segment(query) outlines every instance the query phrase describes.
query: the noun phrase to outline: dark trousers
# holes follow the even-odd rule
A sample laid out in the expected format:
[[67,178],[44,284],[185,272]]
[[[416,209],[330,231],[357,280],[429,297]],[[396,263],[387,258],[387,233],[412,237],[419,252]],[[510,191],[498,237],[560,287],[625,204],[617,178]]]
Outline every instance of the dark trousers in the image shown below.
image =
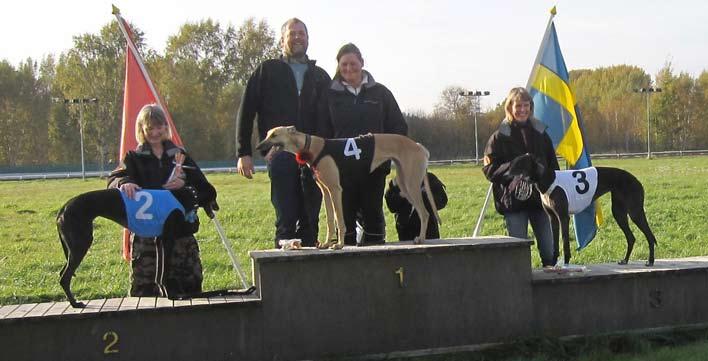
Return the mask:
[[[202,284],[203,278],[199,247],[197,241],[194,236],[191,235],[168,241],[174,243],[171,253],[165,256],[165,262],[169,262],[169,272],[163,280],[164,286],[171,297],[183,297],[192,295],[202,292]],[[156,278],[156,265],[158,261],[156,238],[150,238],[140,237],[132,234],[131,285],[129,295],[133,297],[154,297],[160,295],[160,290]]]
[[317,240],[319,212],[322,199],[321,193],[315,182],[310,168],[306,166],[302,167],[298,165],[293,154],[286,152],[279,152],[271,161],[268,166],[268,170],[271,183],[271,202],[276,212],[275,231],[275,248],[279,248],[278,241],[282,239],[292,239],[297,238],[302,240],[302,246],[315,246]]
[[[413,210],[411,205],[411,211],[404,214],[396,214],[396,227],[399,238],[400,241],[413,240],[419,235],[421,226],[419,216],[417,211]],[[432,212],[432,210],[428,209],[430,214],[428,218],[428,224],[426,232],[426,239],[440,239],[438,222]]]
[[356,245],[356,220],[360,223],[364,232],[361,243],[365,245],[376,244],[381,244],[385,242],[385,220],[383,212],[383,197],[386,180],[386,177],[390,171],[390,167],[383,165],[356,184],[348,184],[343,191],[343,204],[344,218],[347,231],[345,235],[345,245]]

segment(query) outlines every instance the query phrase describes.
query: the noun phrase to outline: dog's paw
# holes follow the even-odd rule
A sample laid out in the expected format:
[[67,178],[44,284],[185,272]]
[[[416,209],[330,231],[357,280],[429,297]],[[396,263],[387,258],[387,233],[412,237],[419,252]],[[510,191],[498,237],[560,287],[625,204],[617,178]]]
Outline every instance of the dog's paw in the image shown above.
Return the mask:
[[621,265],[627,265],[628,263],[628,261],[623,259],[623,260],[618,261],[618,264]]
[[330,249],[335,250],[341,250],[344,246],[344,245],[339,243],[335,243],[330,246]]
[[318,242],[316,246],[319,249],[328,249],[337,241],[330,241],[326,242]]
[[86,306],[87,305],[82,302],[74,301],[72,302],[70,301],[71,306],[74,308],[85,308]]
[[419,237],[415,237],[414,241],[413,239],[413,244],[417,244],[418,245],[423,243],[423,239]]

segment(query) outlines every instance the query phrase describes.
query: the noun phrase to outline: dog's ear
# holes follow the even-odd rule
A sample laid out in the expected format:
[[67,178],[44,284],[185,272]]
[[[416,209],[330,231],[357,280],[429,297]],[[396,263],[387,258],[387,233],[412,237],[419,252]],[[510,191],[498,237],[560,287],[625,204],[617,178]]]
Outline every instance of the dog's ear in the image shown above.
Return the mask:
[[286,129],[288,134],[293,134],[297,132],[296,127],[294,126],[288,126]]
[[509,171],[510,175],[516,176],[514,175],[524,174],[530,170],[533,166],[532,156],[528,153],[521,155],[516,157],[510,162]]

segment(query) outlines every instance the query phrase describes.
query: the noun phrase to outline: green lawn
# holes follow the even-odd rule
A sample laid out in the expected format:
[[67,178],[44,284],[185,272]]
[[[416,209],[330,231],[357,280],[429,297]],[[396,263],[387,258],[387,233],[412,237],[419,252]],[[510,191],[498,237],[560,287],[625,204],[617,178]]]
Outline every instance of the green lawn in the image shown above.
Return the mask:
[[[0,184],[0,304],[62,300],[64,295],[57,283],[57,275],[64,261],[54,224],[56,212],[66,200],[79,193],[105,187],[105,181],[98,179],[78,180],[5,181]],[[708,221],[708,193],[708,156],[674,158],[615,160],[597,160],[596,165],[621,167],[634,173],[645,186],[647,216],[658,240],[657,258],[664,258],[708,255]],[[274,213],[269,201],[269,181],[265,173],[257,173],[252,181],[234,174],[214,174],[207,176],[218,190],[221,209],[218,216],[244,267],[250,269],[248,251],[269,248],[272,244]],[[96,222],[94,244],[78,271],[72,286],[81,299],[124,296],[128,287],[129,266],[120,257],[121,232],[119,226],[101,219]],[[484,178],[479,167],[472,165],[437,166],[432,169],[447,186],[449,205],[439,213],[442,217],[441,236],[446,237],[463,237],[471,234],[489,184]],[[202,227],[198,235],[205,271],[205,289],[217,289],[238,285],[227,255],[212,224],[202,213]],[[609,262],[620,259],[626,247],[624,237],[611,216],[609,197],[603,197],[601,202],[606,221],[595,240],[584,250],[573,254],[573,263],[583,264]],[[505,234],[503,220],[489,205],[483,231],[484,235]],[[647,258],[646,240],[633,225],[638,240],[633,256],[634,260]],[[392,216],[387,212],[387,240],[397,239]],[[538,266],[540,261],[534,248],[533,265]],[[324,210],[321,216],[321,234],[324,234]]]
[[[54,222],[58,210],[66,200],[79,193],[105,187],[105,180],[91,179],[86,181],[76,180],[0,181],[0,295],[0,305],[9,304],[65,300],[58,283],[58,273],[64,261]],[[656,258],[667,258],[708,255],[708,193],[708,157],[682,157],[674,158],[615,160],[596,160],[595,165],[620,167],[631,171],[645,186],[647,215],[658,241]],[[207,176],[218,190],[221,209],[218,216],[246,272],[250,276],[249,250],[271,248],[274,214],[269,199],[269,182],[266,174],[261,172],[252,181],[233,174],[215,174]],[[126,294],[128,288],[129,266],[121,258],[121,227],[104,220],[97,220],[94,243],[71,286],[80,299],[119,297]],[[435,360],[542,360],[569,359],[586,361],[597,360],[702,360],[708,349],[708,343],[696,343],[676,349],[665,346],[655,352],[653,346],[642,346],[644,341],[628,342],[632,346],[628,353],[607,358],[616,351],[604,341],[594,341],[594,348],[572,355],[567,353],[568,346],[524,343],[504,355],[466,354],[428,359]],[[472,165],[451,165],[431,168],[446,185],[449,199],[448,207],[440,212],[442,218],[441,235],[445,237],[465,237],[471,234],[489,184],[484,178],[479,167]],[[204,290],[241,286],[233,272],[226,252],[208,218],[201,212],[202,227],[197,237],[200,241],[205,277]],[[623,256],[626,246],[624,237],[612,218],[608,196],[600,200],[606,221],[595,240],[583,251],[574,253],[572,262],[579,264],[614,262]],[[506,234],[503,221],[490,204],[482,235]],[[639,231],[631,225],[638,239],[632,259],[646,259],[648,255],[646,241]],[[387,240],[397,239],[392,216],[387,213]],[[539,267],[540,261],[534,248],[532,254],[534,267]],[[321,235],[324,231],[324,210],[321,215]],[[708,336],[703,335],[697,339],[706,340]]]

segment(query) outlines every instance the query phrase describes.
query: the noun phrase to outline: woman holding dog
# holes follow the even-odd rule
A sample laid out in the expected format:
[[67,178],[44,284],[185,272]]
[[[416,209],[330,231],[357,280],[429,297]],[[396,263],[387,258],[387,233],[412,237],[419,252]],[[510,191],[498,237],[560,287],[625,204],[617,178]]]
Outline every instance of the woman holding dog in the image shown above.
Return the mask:
[[[338,63],[335,75],[327,90],[323,94],[319,105],[317,135],[326,138],[350,138],[369,133],[386,133],[407,135],[407,124],[391,91],[376,81],[370,73],[363,69],[364,61],[361,53],[356,45],[349,43],[341,47],[336,57]],[[384,244],[385,230],[385,221],[383,211],[383,195],[387,177],[391,168],[390,162],[386,162],[354,186],[346,187],[343,192],[343,204],[346,229],[345,244],[350,245],[356,244],[356,220],[358,219],[363,228],[362,244]]]
[[[141,189],[160,189],[177,190],[186,187],[193,187],[199,200],[215,200],[216,192],[194,161],[180,148],[171,141],[172,135],[163,110],[159,105],[151,104],[143,107],[137,116],[135,130],[138,147],[126,154],[121,165],[109,177],[109,188],[118,188],[130,198],[134,197],[135,193]],[[166,275],[165,286],[170,297],[183,297],[200,293],[203,277],[198,245],[196,239],[191,236],[166,241],[175,243],[172,254],[166,256],[166,261],[170,263],[170,274]],[[131,281],[130,296],[151,297],[160,295],[159,288],[156,282],[156,239],[140,237],[133,234],[131,238],[132,249],[131,260]],[[183,171],[174,171],[178,165]]]
[[483,172],[492,185],[496,211],[504,216],[509,236],[528,239],[528,224],[530,223],[533,229],[543,267],[555,265],[558,257],[557,247],[554,247],[550,221],[542,206],[539,193],[534,190],[529,183],[519,177],[512,177],[507,174],[511,163],[517,157],[530,152],[548,168],[558,170],[559,166],[551,138],[545,131],[546,126],[533,116],[534,105],[533,100],[525,88],[518,87],[511,90],[505,101],[505,117],[496,131],[490,137],[485,148]]

